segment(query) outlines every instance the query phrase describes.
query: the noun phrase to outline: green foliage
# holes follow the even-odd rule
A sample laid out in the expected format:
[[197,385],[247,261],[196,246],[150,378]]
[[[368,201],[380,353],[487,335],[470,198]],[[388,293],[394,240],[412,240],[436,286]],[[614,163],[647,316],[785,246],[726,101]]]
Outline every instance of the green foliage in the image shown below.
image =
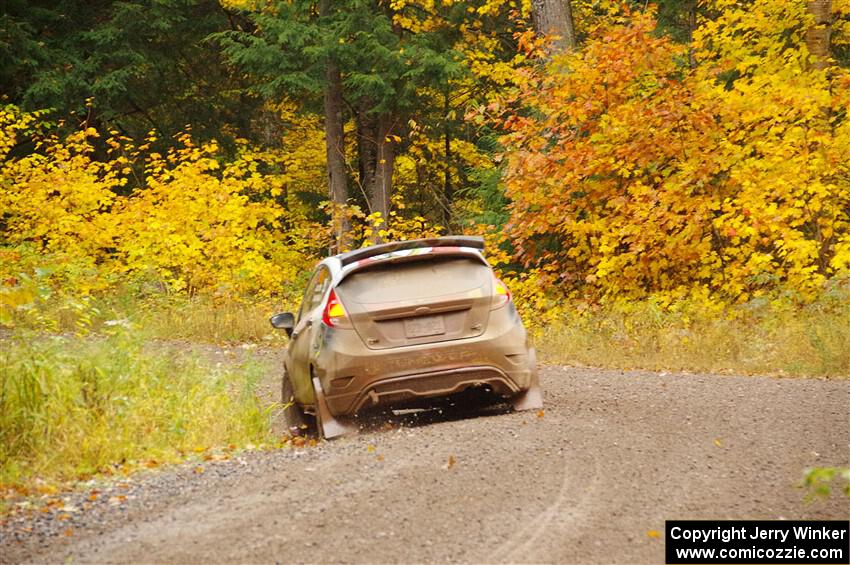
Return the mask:
[[0,32],[0,92],[26,109],[54,108],[62,118],[73,116],[73,122],[116,129],[139,140],[151,128],[166,136],[176,133],[191,122],[198,137],[226,139],[235,134],[250,135],[250,116],[257,111],[260,102],[243,96],[241,77],[232,74],[222,62],[220,53],[204,41],[208,34],[239,24],[226,16],[216,0],[99,0],[94,2],[75,0],[25,2],[14,0],[4,3]]
[[807,488],[811,496],[823,498],[831,495],[833,483],[840,481],[844,483],[843,491],[844,495],[850,498],[850,468],[828,467],[818,467],[805,470],[804,477],[803,486]]
[[154,345],[144,345],[133,330],[117,325],[105,336],[95,339],[41,336],[20,332],[5,338],[0,353],[0,483],[12,485],[25,483],[36,476],[49,481],[69,480],[107,469],[111,464],[151,459],[159,461],[172,461],[200,446],[257,443],[268,440],[269,413],[256,398],[253,392],[261,371],[251,364],[228,369]]

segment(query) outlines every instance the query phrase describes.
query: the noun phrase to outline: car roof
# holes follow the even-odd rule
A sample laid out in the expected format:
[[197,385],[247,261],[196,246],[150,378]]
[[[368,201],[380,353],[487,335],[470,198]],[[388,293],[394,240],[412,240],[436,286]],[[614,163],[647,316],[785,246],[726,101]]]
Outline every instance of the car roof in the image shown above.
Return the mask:
[[444,236],[441,237],[391,242],[375,245],[346,252],[335,256],[343,266],[371,257],[395,251],[431,247],[467,247],[480,250],[484,250],[484,241],[482,237],[474,236]]
[[444,236],[440,237],[389,242],[353,250],[328,257],[321,261],[319,265],[326,265],[337,279],[344,267],[366,259],[399,251],[424,248],[456,247],[465,248],[481,257],[481,252],[484,248],[484,241],[482,237],[476,236]]

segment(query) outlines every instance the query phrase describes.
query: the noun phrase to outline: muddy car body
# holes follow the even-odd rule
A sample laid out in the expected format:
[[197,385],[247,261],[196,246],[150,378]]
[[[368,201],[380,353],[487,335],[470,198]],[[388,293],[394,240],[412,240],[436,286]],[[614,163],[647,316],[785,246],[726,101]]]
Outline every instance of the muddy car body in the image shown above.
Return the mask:
[[282,387],[288,425],[300,426],[305,412],[314,416],[320,436],[333,437],[354,429],[352,418],[364,410],[380,407],[399,407],[416,400],[454,395],[472,387],[483,388],[513,403],[516,409],[537,408],[542,402],[537,377],[535,351],[528,346],[526,332],[506,287],[496,278],[482,253],[483,240],[475,237],[446,237],[384,244],[325,258],[314,271],[297,314],[285,313],[272,317],[272,325],[290,333]]

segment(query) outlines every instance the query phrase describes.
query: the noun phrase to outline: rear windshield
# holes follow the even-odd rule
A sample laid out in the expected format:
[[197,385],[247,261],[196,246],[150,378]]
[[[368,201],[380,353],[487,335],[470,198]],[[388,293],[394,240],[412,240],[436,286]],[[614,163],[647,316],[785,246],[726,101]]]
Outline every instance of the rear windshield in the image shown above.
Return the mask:
[[346,300],[354,300],[362,304],[387,302],[439,296],[473,291],[489,284],[492,277],[488,266],[475,259],[463,257],[442,257],[437,256],[414,261],[374,265],[355,272],[341,282],[339,288],[344,291]]

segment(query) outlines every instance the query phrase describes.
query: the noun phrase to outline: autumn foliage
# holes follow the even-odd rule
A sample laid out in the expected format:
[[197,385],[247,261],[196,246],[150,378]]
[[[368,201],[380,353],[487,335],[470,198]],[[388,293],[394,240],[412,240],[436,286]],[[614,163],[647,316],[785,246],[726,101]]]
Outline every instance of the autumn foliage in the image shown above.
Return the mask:
[[[157,138],[152,134],[140,145],[114,131],[105,135],[90,127],[61,138],[41,113],[27,113],[9,105],[0,110],[0,198],[4,237],[0,251],[0,323],[11,323],[11,312],[31,306],[39,293],[78,298],[129,286],[147,294],[205,295],[225,299],[298,299],[302,282],[316,261],[326,253],[331,241],[330,226],[312,219],[322,212],[307,207],[298,193],[320,185],[324,170],[322,134],[310,118],[299,121],[290,113],[295,126],[284,138],[281,151],[258,150],[241,141],[237,156],[228,158],[215,142],[197,144],[187,132],[178,136],[164,155],[151,148]],[[352,220],[351,242],[368,245],[379,237],[386,240],[435,235],[441,231],[419,215],[406,213],[404,200],[398,194],[386,219],[351,205],[344,211]],[[20,157],[11,153],[12,148],[31,139],[37,150]]]
[[730,0],[714,2],[722,15],[698,28],[691,50],[655,33],[653,13],[629,15],[597,30],[581,51],[558,57],[541,70],[526,70],[520,90],[487,108],[504,129],[507,192],[512,202],[509,229],[521,261],[576,296],[639,297],[654,293],[676,296],[700,291],[736,302],[781,291],[803,300],[815,297],[828,281],[846,277],[850,268],[850,123],[847,119],[849,76],[836,68],[821,71],[812,69],[802,36],[808,22],[803,4],[763,0],[746,7]]
[[[42,150],[18,159],[3,155],[0,207],[5,211],[6,243],[2,264],[4,279],[13,282],[30,257],[37,268],[50,267],[53,280],[83,295],[105,288],[116,281],[140,280],[159,285],[164,292],[214,292],[224,295],[254,294],[261,296],[281,294],[281,283],[293,280],[307,266],[304,249],[321,244],[321,230],[316,230],[316,242],[284,229],[298,219],[285,207],[279,175],[259,175],[259,166],[275,166],[272,158],[245,149],[235,161],[222,163],[214,142],[196,146],[189,135],[181,135],[165,156],[149,150],[150,139],[140,148],[115,134],[105,141],[110,153],[105,159],[95,159],[93,141],[101,135],[91,127],[61,140],[49,132],[36,138]],[[0,115],[5,124],[5,147],[11,147],[16,136],[38,120],[9,106]]]
[[[635,13],[615,2],[576,2],[577,28],[584,41],[578,50],[551,58],[523,25],[513,38],[520,50],[505,61],[492,58],[498,35],[476,35],[478,20],[503,11],[517,23],[528,12],[510,3],[484,2],[454,40],[455,49],[468,59],[472,75],[449,80],[462,94],[455,98],[424,86],[416,96],[447,114],[406,120],[403,133],[384,140],[399,147],[388,217],[369,213],[365,194],[350,198],[348,204],[328,203],[322,118],[286,100],[264,106],[286,129],[276,133],[276,148],[241,140],[225,151],[214,141],[197,141],[187,132],[164,143],[153,135],[139,141],[86,126],[71,134],[46,122],[49,115],[8,106],[0,110],[0,276],[3,304],[15,308],[27,305],[26,277],[45,279],[52,290],[82,296],[123,285],[167,294],[296,299],[308,267],[335,247],[328,218],[345,214],[352,229],[346,240],[355,246],[459,230],[465,217],[480,220],[467,231],[490,234],[489,250],[523,311],[550,311],[553,302],[567,296],[592,302],[653,296],[667,302],[694,295],[725,304],[781,295],[806,303],[850,275],[850,121],[850,77],[841,66],[813,66],[804,37],[811,20],[803,2],[715,0],[704,5],[690,44],[678,43],[658,30],[653,9]],[[451,32],[436,4],[394,3],[396,24],[421,32]],[[494,160],[486,144],[447,133],[465,103],[469,128],[501,128]],[[846,2],[836,2],[835,46],[847,44]],[[364,192],[356,174],[355,142],[350,135],[345,163],[352,167],[351,190]]]

